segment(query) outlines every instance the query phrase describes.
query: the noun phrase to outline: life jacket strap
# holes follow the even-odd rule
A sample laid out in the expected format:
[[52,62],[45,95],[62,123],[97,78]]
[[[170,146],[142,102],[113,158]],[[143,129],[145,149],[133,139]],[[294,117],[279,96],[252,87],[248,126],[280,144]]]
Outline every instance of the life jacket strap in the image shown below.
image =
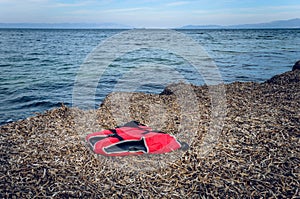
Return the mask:
[[109,129],[112,133],[113,134],[109,134],[108,137],[114,137],[120,140],[121,141],[123,141],[125,139],[119,135],[115,129]]
[[155,130],[150,130],[152,131],[148,130],[146,130],[141,134],[145,134],[143,135],[150,133],[154,133],[152,132],[156,133],[160,133],[165,134],[167,133],[161,131]]

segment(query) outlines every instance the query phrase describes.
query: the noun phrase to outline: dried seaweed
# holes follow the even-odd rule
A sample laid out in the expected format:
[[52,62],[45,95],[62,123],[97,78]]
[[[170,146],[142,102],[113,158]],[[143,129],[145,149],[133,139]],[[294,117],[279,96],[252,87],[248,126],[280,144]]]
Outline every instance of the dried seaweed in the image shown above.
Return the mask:
[[[207,131],[211,117],[211,101],[207,86],[192,86],[198,100],[198,114],[194,112],[195,106],[188,110],[188,117],[182,114],[179,104],[171,90],[175,88],[184,94],[184,86],[180,84],[170,86],[160,95],[137,93],[111,93],[98,110],[84,111],[75,108],[61,107],[30,118],[5,125],[0,127],[0,198],[63,198],[67,197],[78,198],[184,198],[209,198],[213,197],[250,198],[295,198],[299,197],[300,174],[300,71],[296,70],[275,77],[264,83],[242,83],[238,82],[225,85],[226,90],[227,112],[223,128],[217,142],[206,156],[200,156],[203,138]],[[131,118],[172,134],[180,136],[184,133],[192,132],[194,136],[189,150],[185,152],[174,152],[158,156],[136,156],[108,158],[95,155],[86,147],[83,138],[87,133],[113,127],[126,119],[126,115],[122,116],[117,122],[114,116],[122,114],[123,101],[130,104],[128,108]]]

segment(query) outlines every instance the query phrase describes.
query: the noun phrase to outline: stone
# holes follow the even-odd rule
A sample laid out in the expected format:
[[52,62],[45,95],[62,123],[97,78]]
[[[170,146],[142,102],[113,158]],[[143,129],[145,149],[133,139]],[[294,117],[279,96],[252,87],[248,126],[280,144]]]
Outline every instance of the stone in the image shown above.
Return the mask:
[[292,69],[292,71],[299,69],[300,69],[300,60],[298,60],[294,65]]

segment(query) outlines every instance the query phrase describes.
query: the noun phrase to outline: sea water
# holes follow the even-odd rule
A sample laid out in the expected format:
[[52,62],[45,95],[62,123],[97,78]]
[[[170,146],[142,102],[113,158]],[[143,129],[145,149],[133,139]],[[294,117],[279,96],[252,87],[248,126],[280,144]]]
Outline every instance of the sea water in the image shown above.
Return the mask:
[[[87,61],[91,52],[109,38],[126,30],[102,30],[96,29],[92,30],[50,29],[0,29],[0,124],[25,118],[32,115],[36,112],[41,112],[59,106],[63,103],[68,106],[72,106],[72,100],[74,83],[82,65]],[[227,83],[238,81],[247,81],[262,82],[277,74],[291,70],[292,65],[300,58],[300,29],[268,29],[264,30],[177,30],[191,38],[200,45],[214,62],[220,71],[222,82]],[[118,91],[116,85],[121,82],[126,70],[130,79],[126,84],[139,84],[134,91],[150,93],[160,93],[167,84],[180,80],[169,71],[176,69],[181,75],[185,82],[201,85],[206,83],[188,62],[178,55],[158,49],[152,50],[143,48],[137,51],[131,52],[116,59],[110,64],[101,76],[93,98],[94,108],[98,108],[105,96],[113,91]],[[115,46],[103,50],[109,53]],[[184,43],[179,44],[185,49]],[[141,76],[145,81],[141,83]],[[144,66],[148,70],[142,70]]]

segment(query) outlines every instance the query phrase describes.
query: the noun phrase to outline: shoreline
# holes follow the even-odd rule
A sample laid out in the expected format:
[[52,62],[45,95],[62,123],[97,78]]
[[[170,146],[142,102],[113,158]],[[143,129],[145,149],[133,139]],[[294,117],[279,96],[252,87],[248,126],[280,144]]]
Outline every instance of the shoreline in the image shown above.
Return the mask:
[[213,197],[291,197],[299,195],[299,178],[300,148],[299,144],[300,130],[300,69],[275,76],[263,83],[245,82],[236,82],[224,85],[226,92],[226,114],[223,127],[217,140],[207,155],[201,157],[201,144],[210,127],[211,113],[210,109],[211,103],[207,86],[192,86],[198,100],[199,115],[195,113],[193,109],[188,110],[191,117],[186,117],[181,114],[179,105],[171,91],[175,89],[184,95],[186,90],[184,84],[174,84],[169,86],[160,95],[138,93],[130,94],[130,113],[132,118],[151,126],[172,134],[195,132],[190,149],[171,161],[157,158],[165,164],[152,172],[142,168],[150,163],[138,164],[138,161],[149,158],[130,157],[130,159],[115,159],[95,158],[82,143],[84,135],[88,132],[98,131],[103,128],[112,128],[124,120],[115,121],[114,117],[117,113],[123,120],[127,115],[121,111],[123,102],[127,100],[128,94],[120,93],[111,93],[97,110],[84,111],[74,108],[63,107],[50,110],[32,117],[0,126],[1,167],[0,178],[0,197],[15,197],[51,196],[55,198],[68,197],[158,197],[175,198],[204,196]]

